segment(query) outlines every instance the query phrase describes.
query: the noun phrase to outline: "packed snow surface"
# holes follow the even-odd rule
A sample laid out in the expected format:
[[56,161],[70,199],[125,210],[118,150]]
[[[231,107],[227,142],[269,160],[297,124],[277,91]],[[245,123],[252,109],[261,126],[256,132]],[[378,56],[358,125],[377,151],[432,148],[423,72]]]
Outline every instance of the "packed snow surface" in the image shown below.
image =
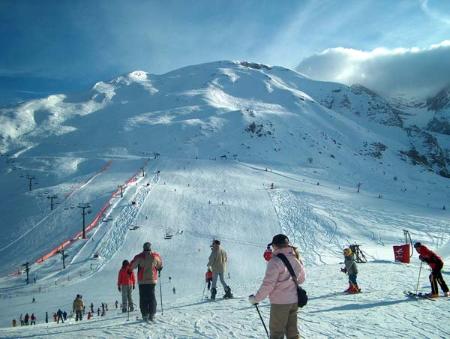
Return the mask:
[[[420,262],[415,254],[409,264],[394,263],[392,246],[403,243],[403,229],[409,230],[413,241],[420,241],[450,260],[449,200],[450,180],[420,166],[414,166],[399,155],[412,142],[391,111],[355,116],[325,104],[330,88],[351,91],[343,85],[316,82],[284,68],[247,63],[221,62],[188,67],[159,76],[137,71],[108,82],[98,82],[90,93],[75,96],[55,95],[1,111],[0,204],[0,338],[71,338],[75,337],[122,338],[263,338],[266,334],[255,309],[246,299],[259,288],[266,266],[262,254],[273,235],[284,232],[299,249],[308,272],[304,286],[310,298],[308,305],[298,313],[302,338],[450,338],[448,298],[417,300],[405,297],[403,291],[418,289],[429,293],[428,270],[424,265],[419,278]],[[155,322],[148,325],[137,319],[138,311],[123,315],[113,304],[121,298],[116,285],[121,262],[139,253],[145,240],[163,257],[164,267],[157,289],[158,311]],[[220,239],[229,256],[228,281],[236,298],[211,302],[206,299],[204,276],[212,239]],[[369,261],[359,265],[360,295],[346,295],[347,277],[340,271],[343,247],[357,242]],[[82,294],[86,305],[108,303],[107,315],[76,323],[73,318],[60,325],[50,319],[58,307],[70,313],[75,294]],[[28,312],[37,315],[37,326],[11,328],[11,321]],[[80,204],[89,203],[91,213],[86,215],[87,239],[80,239],[82,220]],[[30,284],[26,286],[22,263],[30,262]],[[269,305],[266,300],[259,307],[268,325]],[[53,252],[64,244],[66,269],[62,269],[61,254]],[[358,102],[357,107],[368,107],[353,91],[348,97]],[[449,271],[444,266],[443,277],[450,283]],[[134,303],[139,303],[138,290],[133,291]],[[50,209],[50,196],[56,196],[54,208]],[[47,311],[51,322],[43,322]],[[443,137],[441,142],[448,147],[449,142]]]

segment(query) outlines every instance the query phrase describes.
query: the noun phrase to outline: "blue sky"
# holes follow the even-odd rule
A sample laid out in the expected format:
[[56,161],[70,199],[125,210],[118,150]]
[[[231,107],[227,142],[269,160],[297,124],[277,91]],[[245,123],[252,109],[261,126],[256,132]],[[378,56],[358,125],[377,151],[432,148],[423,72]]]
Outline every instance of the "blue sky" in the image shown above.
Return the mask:
[[[253,1],[211,0],[183,1],[51,0],[28,1],[0,0],[0,47],[0,84],[28,91],[35,91],[39,84],[46,82],[47,86],[70,89],[115,77],[119,74],[139,69],[155,73],[162,73],[187,65],[217,60],[249,60],[294,68],[304,60],[331,48],[338,47],[364,51],[370,51],[380,47],[391,49],[399,47],[410,48],[427,48],[450,38],[450,1],[426,0],[375,0],[271,1],[257,0]],[[50,86],[46,79],[53,79]]]

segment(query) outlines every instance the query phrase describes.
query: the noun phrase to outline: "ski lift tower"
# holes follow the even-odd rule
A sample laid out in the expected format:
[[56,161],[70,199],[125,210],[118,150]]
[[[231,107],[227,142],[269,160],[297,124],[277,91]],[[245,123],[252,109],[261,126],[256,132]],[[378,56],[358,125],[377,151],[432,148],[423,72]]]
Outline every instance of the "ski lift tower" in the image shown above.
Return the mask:
[[91,208],[90,204],[88,203],[79,203],[78,208],[82,209],[82,239],[86,239],[85,228],[85,218],[86,214],[90,214],[91,212],[90,208]]

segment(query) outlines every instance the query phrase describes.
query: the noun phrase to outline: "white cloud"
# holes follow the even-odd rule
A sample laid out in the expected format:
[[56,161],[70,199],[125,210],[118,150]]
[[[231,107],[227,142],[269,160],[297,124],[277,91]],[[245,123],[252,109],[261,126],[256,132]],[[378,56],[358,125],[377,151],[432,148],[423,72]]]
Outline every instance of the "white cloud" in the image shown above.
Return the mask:
[[371,51],[364,51],[340,47],[327,49],[320,53],[304,59],[296,69],[314,79],[339,82],[351,85],[357,83],[361,84],[385,95],[391,95],[405,94],[420,97],[432,95],[444,87],[450,84],[450,40],[446,40],[426,48],[397,48],[393,49],[377,48]]

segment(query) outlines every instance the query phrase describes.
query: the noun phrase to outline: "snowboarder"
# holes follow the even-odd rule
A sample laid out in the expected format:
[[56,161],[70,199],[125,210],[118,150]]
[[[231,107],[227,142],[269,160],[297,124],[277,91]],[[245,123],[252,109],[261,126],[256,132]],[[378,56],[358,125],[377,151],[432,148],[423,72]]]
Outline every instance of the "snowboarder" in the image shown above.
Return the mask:
[[[288,338],[300,338],[297,326],[298,298],[297,291],[297,284],[302,284],[305,280],[305,271],[298,252],[296,248],[291,245],[287,236],[283,234],[279,234],[273,237],[271,245],[273,249],[273,256],[268,262],[264,279],[261,286],[256,294],[249,296],[249,302],[254,305],[257,304],[269,296],[271,305],[269,326],[270,332],[270,338],[284,338],[284,334]],[[289,271],[283,261],[278,255],[283,255],[287,259],[296,275],[297,281],[294,282]]]
[[160,255],[156,252],[152,252],[150,242],[145,242],[143,246],[143,252],[136,255],[129,265],[131,273],[133,269],[138,268],[138,280],[140,300],[140,308],[143,320],[146,321],[153,321],[156,311],[157,302],[155,295],[155,288],[158,278],[158,272],[162,271],[163,265]]
[[341,272],[348,274],[349,280],[349,286],[347,290],[344,291],[347,293],[352,293],[350,294],[358,293],[361,291],[357,283],[357,277],[358,271],[354,256],[354,254],[350,248],[345,248],[343,251],[345,268],[341,268]]
[[80,296],[78,293],[73,303],[73,311],[76,315],[76,321],[80,320],[81,321],[83,317],[83,309],[84,305],[81,294]]
[[32,313],[30,319],[31,320],[30,325],[36,325],[36,318],[34,314],[35,313]]
[[232,298],[231,288],[227,285],[224,279],[224,274],[226,270],[227,260],[227,254],[225,250],[220,246],[221,244],[219,240],[214,240],[211,246],[211,252],[207,266],[213,273],[211,289],[211,300],[215,300],[217,292],[217,279],[219,278],[225,292],[224,298]]
[[[130,265],[128,260],[124,260],[118,274],[118,281],[117,283],[119,292],[123,293],[122,294],[122,312],[124,313],[128,311],[128,307],[131,312],[134,310],[132,296],[132,292],[135,288],[135,277],[133,271],[130,272]],[[116,301],[116,309],[118,304],[118,301]]]
[[442,276],[441,270],[442,270],[444,263],[442,259],[435,253],[419,242],[414,243],[414,247],[419,254],[419,259],[429,265],[432,271],[429,278],[431,285],[432,290],[430,296],[431,298],[435,298],[439,297],[438,283],[439,284],[445,296],[450,297],[449,289],[447,285]]
[[210,290],[213,277],[213,274],[210,268],[208,268],[207,272],[205,274],[205,282],[207,283],[207,287],[209,291]]

